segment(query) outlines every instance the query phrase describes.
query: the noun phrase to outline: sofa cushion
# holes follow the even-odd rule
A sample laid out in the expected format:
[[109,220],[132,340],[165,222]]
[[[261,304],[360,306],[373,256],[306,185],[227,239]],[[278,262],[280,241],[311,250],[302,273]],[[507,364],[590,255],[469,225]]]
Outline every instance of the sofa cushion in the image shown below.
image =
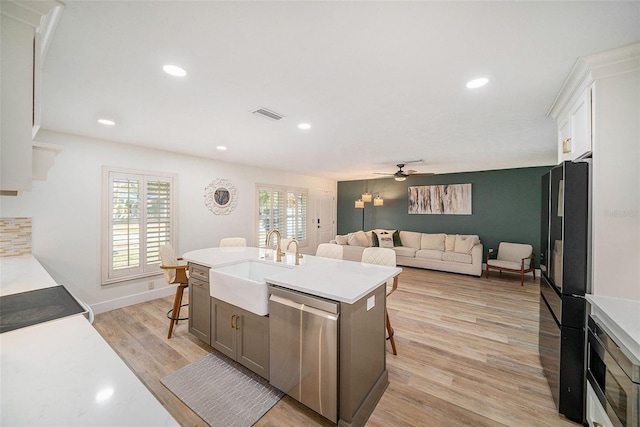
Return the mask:
[[400,231],[399,235],[403,246],[408,247],[419,249],[421,244],[422,233],[417,232],[405,231]]
[[454,251],[455,247],[455,241],[456,235],[453,235],[447,234],[445,238],[445,250],[448,251]]
[[474,239],[468,236],[456,235],[455,245],[454,252],[459,253],[470,253],[474,245]]
[[417,258],[428,259],[441,260],[443,256],[444,252],[444,251],[440,250],[430,249],[421,249],[416,252],[415,257]]
[[423,233],[421,239],[421,244],[420,248],[428,250],[434,250],[445,251],[445,239],[446,235],[443,233],[435,234],[431,234]]
[[416,253],[419,249],[417,248],[413,248],[405,246],[401,246],[399,247],[394,247],[394,251],[395,251],[397,256],[410,257],[412,258],[415,257]]
[[[521,260],[517,262],[493,259],[489,259],[487,263],[489,266],[516,270],[521,270]],[[525,268],[529,268],[526,265],[525,263]]]
[[347,245],[348,243],[348,236],[346,235],[336,235],[334,240],[335,240],[336,243],[340,245]]
[[470,254],[454,252],[444,252],[442,256],[442,260],[444,261],[461,262],[459,263],[471,264],[472,262],[472,257]]
[[369,246],[368,244],[368,240],[364,232],[362,231],[356,231],[358,232],[350,233],[348,235],[348,245],[355,246],[360,246],[365,247]]

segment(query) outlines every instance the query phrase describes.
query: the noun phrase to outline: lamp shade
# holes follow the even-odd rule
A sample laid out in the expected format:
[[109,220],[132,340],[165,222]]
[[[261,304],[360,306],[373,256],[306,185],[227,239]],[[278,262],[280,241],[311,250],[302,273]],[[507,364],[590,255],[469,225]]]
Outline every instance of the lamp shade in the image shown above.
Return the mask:
[[373,201],[374,206],[383,206],[384,202],[384,201],[378,194]]
[[355,201],[355,208],[360,209],[364,209],[364,201],[361,199],[359,199]]
[[361,196],[361,200],[364,202],[372,202],[372,195],[366,191]]

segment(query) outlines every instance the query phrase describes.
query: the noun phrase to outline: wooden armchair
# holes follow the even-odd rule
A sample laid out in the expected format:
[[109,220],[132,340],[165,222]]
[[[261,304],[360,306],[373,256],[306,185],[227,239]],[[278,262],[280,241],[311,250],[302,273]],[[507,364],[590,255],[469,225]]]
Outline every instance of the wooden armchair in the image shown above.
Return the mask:
[[[498,251],[492,250],[489,251],[486,258],[486,278],[488,278],[490,269],[499,270],[501,274],[503,270],[516,273],[520,273],[521,279],[521,287],[524,283],[524,274],[528,272],[532,272],[535,281],[535,256],[531,245],[525,244],[501,242],[499,245]],[[490,258],[495,254],[497,258]]]

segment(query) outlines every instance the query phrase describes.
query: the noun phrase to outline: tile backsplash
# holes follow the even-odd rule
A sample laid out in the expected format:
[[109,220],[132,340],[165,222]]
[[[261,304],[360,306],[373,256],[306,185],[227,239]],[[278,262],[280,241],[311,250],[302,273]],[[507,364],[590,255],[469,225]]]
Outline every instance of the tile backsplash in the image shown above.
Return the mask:
[[17,217],[15,218],[0,218],[0,257],[5,257],[25,255],[32,253],[31,237],[32,239],[32,225],[31,218],[25,217]]

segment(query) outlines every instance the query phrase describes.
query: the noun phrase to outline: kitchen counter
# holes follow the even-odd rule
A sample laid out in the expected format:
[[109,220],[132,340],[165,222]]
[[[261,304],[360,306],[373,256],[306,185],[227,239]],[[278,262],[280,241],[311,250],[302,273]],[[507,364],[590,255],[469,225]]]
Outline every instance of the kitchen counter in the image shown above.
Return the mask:
[[281,272],[270,274],[264,278],[267,283],[345,303],[352,304],[401,272],[400,268],[383,266],[304,255],[299,266],[295,266],[295,254],[286,253],[281,263],[276,263],[273,258],[273,250],[251,247],[243,248],[210,248],[192,251],[182,255],[184,259],[191,262],[213,268],[244,261],[252,260],[280,265],[284,267]]
[[640,301],[592,295],[586,295],[587,301],[591,304],[592,310],[592,314],[596,315],[611,331],[621,342],[619,343],[625,347],[638,359],[640,359]]
[[179,425],[129,369],[82,315],[78,315],[0,334],[0,353],[2,369],[0,425],[7,426],[29,425],[102,426],[134,425],[139,426],[174,426]]
[[8,295],[40,289],[48,287],[57,286],[58,285],[37,260],[31,255],[24,255],[13,257],[0,257],[0,296]]
[[[109,346],[81,313],[73,316],[25,327],[0,334],[0,368],[2,375],[0,386],[0,425],[7,426],[39,425],[44,426],[62,425],[67,426],[127,425],[146,426],[174,426],[178,424]],[[18,257],[0,258],[0,297],[55,286],[55,282],[32,255]]]

